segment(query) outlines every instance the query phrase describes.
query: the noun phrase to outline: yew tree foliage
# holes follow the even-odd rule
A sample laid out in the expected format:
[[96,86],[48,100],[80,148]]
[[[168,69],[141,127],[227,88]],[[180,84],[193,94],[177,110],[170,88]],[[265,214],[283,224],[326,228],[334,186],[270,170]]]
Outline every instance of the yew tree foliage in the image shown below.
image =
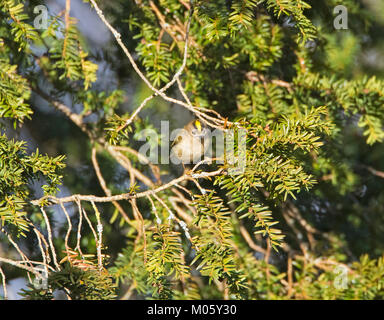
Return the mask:
[[[94,13],[96,22],[103,26],[106,20],[116,31],[103,48],[87,39],[73,15],[73,0],[60,12],[49,11],[47,29],[36,29],[34,8],[43,1],[0,0],[0,266],[2,285],[19,276],[37,277],[32,261],[41,261],[48,274],[46,287],[37,287],[32,283],[21,293],[27,299],[53,299],[59,291],[73,299],[157,298],[169,299],[381,299],[384,295],[383,147],[384,135],[384,73],[381,35],[384,29],[383,5],[372,1],[347,0],[341,2],[348,10],[348,30],[335,30],[333,9],[340,1],[264,0],[174,0],[96,1],[101,11],[87,0],[83,6]],[[245,171],[231,175],[232,162],[205,164],[185,179],[172,183],[181,174],[177,166],[151,164],[138,154],[140,132],[145,129],[157,130],[160,120],[171,120],[175,128],[185,125],[173,111],[187,106],[197,116],[204,114],[223,130],[230,129],[237,135],[246,130]],[[149,83],[150,87],[139,77],[119,39]],[[137,108],[151,94],[156,95],[135,115]],[[173,85],[163,92],[153,93],[171,81]],[[242,152],[235,142],[235,154]],[[183,105],[166,97],[184,101]],[[181,77],[173,78],[181,70]],[[118,199],[112,195],[125,195]]]

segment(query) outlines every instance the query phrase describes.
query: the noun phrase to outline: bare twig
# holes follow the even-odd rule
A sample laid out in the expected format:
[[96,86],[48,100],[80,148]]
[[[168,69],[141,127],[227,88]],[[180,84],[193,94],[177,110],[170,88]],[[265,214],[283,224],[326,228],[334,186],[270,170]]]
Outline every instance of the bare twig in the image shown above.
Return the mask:
[[6,229],[2,228],[0,231],[1,231],[7,236],[8,240],[16,250],[19,254],[22,260],[28,263],[29,259],[28,258],[24,253],[13,239],[9,233],[4,230]]
[[41,90],[41,89],[37,87],[33,89],[37,94],[50,103],[58,110],[62,112],[85,133],[90,137],[92,137],[92,133],[88,130],[87,126],[83,123],[83,119],[81,115],[72,112],[70,108],[64,104],[56,100],[55,100],[50,96]]
[[[45,196],[39,199],[30,202],[35,205],[39,205],[42,201],[47,200],[51,201],[53,203],[58,203],[73,202],[77,199],[83,201],[106,202],[126,200],[142,198],[148,195],[153,195],[179,183],[192,177],[187,173],[173,180],[154,189],[150,189],[139,193],[125,193],[117,195],[106,197],[100,197],[92,195],[81,195],[77,194],[66,197],[59,198],[52,196]],[[219,169],[211,172],[204,172],[196,174],[192,174],[194,179],[203,178],[212,177],[223,173],[223,169]]]
[[47,228],[49,245],[50,245],[52,257],[57,270],[60,270],[60,266],[58,265],[55,248],[54,247],[52,237],[52,232],[49,220],[47,215],[43,207],[40,207],[40,209],[43,215]]
[[168,219],[169,221],[174,220],[176,221],[183,230],[185,235],[187,239],[191,241],[192,246],[194,246],[194,244],[192,241],[189,230],[187,226],[184,221],[182,221],[176,217],[172,211],[167,205],[157,194],[153,194],[153,195],[169,213]]
[[111,147],[117,151],[123,152],[127,152],[133,155],[142,163],[148,165],[151,169],[154,176],[158,183],[161,183],[160,170],[158,166],[150,162],[149,159],[136,150],[126,146],[113,146]]
[[169,197],[169,201],[172,205],[172,206],[178,214],[187,224],[191,224],[193,220],[193,218],[189,215],[177,205],[177,201],[175,201],[179,199],[180,198],[174,197]]
[[78,206],[79,220],[77,232],[77,241],[75,249],[76,251],[77,249],[81,256],[83,256],[83,253],[82,253],[80,241],[81,241],[81,231],[83,215],[82,212],[81,204],[80,200],[77,199],[76,202]]
[[99,210],[98,209],[94,202],[92,200],[91,204],[92,202],[93,209],[94,209],[97,222],[97,230],[98,234],[97,243],[97,251],[98,263],[99,271],[100,273],[103,269],[102,254],[102,237],[103,227],[101,222]]
[[[107,196],[111,196],[112,194],[110,190],[107,186],[105,181],[103,177],[97,160],[96,153],[96,148],[92,148],[92,162],[98,179],[101,187]],[[127,213],[124,210],[120,204],[116,201],[112,201],[113,204],[120,213],[124,219],[127,223],[131,223]]]
[[68,213],[63,203],[60,203],[60,205],[66,217],[68,224],[67,232],[65,238],[65,242],[64,242],[68,259],[69,259],[69,255],[70,249],[68,243],[70,234],[72,229],[72,225],[69,214]]
[[[45,239],[39,231],[34,227],[33,229],[36,235],[38,240],[39,246],[42,255],[44,266],[45,264],[45,271],[47,275],[48,273],[48,265],[49,261],[47,261],[47,257],[49,253],[48,252],[48,246],[45,240]],[[47,252],[44,252],[44,250],[42,244],[42,240],[44,241],[46,248]]]
[[128,50],[122,42],[116,31],[105,19],[100,9],[98,10],[97,6],[94,0],[91,0],[99,16],[111,31],[114,35],[117,41],[127,56],[135,70],[138,74],[153,92],[155,93],[148,97],[147,97],[139,107],[134,112],[131,116],[125,123],[125,124],[118,128],[117,131],[121,130],[130,124],[137,115],[147,103],[150,100],[156,96],[160,95],[164,99],[168,101],[173,102],[185,106],[185,103],[169,97],[163,93],[174,84],[182,73],[186,65],[188,52],[188,39],[191,21],[192,21],[193,12],[194,8],[191,6],[189,15],[185,37],[184,53],[183,58],[182,64],[169,82],[159,90],[153,87],[149,81],[141,72],[137,66]]
[[8,298],[7,289],[6,282],[6,278],[4,273],[1,267],[0,268],[0,274],[2,277],[3,293],[4,299],[7,300]]
[[240,225],[239,228],[242,235],[244,239],[247,243],[250,248],[265,255],[266,255],[267,251],[261,247],[255,244],[252,238],[246,229],[243,225]]
[[155,215],[156,219],[156,222],[159,226],[162,222],[162,221],[159,216],[155,205],[153,200],[152,199],[150,195],[147,195],[147,197],[151,203],[152,207],[152,210]]
[[84,208],[82,208],[82,211],[85,218],[94,236],[95,242],[97,245],[98,241],[98,237],[96,232]]
[[379,171],[369,166],[364,166],[368,171],[372,173],[372,174],[381,178],[384,178],[384,173],[383,171]]
[[132,294],[135,287],[133,284],[131,285],[130,286],[126,292],[120,299],[121,300],[129,300]]
[[290,297],[292,293],[293,285],[293,273],[292,262],[292,258],[290,254],[288,255],[287,268],[288,285],[288,289],[287,293],[288,297]]
[[[178,80],[186,65],[188,53],[188,40],[190,27],[194,10],[193,6],[190,6],[189,15],[185,35],[185,41],[183,59],[182,64],[168,83],[159,90],[154,87],[141,71],[137,65],[129,51],[122,41],[121,36],[110,24],[106,19],[103,13],[94,0],[90,0],[100,18],[111,32],[129,60],[134,69],[139,76],[154,93],[145,99],[126,122],[117,129],[118,132],[130,125],[135,118],[151,99],[157,96],[161,96],[165,100],[181,106],[189,110],[194,113],[205,122],[207,122],[207,118],[212,118],[216,123],[225,124],[224,120],[214,118],[207,116],[204,117],[202,112],[190,104],[167,96],[164,92],[174,84]],[[220,127],[214,124],[208,124],[220,128]]]
[[39,272],[35,270],[35,268],[23,265],[24,262],[25,264],[25,261],[16,261],[9,259],[0,257],[0,262],[6,263],[17,267],[28,271],[36,275],[40,275],[40,273]]

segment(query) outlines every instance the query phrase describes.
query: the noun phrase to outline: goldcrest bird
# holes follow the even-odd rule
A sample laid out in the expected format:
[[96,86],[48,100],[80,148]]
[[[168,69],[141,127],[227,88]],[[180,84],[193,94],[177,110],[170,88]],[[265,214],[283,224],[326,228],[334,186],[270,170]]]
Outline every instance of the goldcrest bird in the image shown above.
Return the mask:
[[207,150],[209,146],[210,139],[209,135],[209,131],[200,121],[196,119],[188,123],[178,134],[172,144],[171,156],[175,157],[178,161],[182,163],[184,168],[184,164],[192,164],[196,163],[202,159],[202,157]]

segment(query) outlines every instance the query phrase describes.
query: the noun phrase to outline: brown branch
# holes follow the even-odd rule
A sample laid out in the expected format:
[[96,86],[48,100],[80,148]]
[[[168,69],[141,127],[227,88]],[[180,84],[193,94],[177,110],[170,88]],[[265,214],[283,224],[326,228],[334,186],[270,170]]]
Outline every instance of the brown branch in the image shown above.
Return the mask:
[[158,183],[161,183],[160,168],[156,165],[155,165],[148,160],[148,158],[143,155],[136,150],[126,146],[114,146],[110,147],[117,151],[123,152],[127,152],[135,156],[140,162],[145,164],[149,166],[156,179]]
[[287,294],[289,298],[292,294],[293,280],[293,273],[292,262],[292,258],[290,254],[288,255],[287,268],[288,285],[288,289]]
[[312,249],[313,249],[315,245],[315,241],[314,234],[320,233],[316,230],[316,229],[309,224],[302,216],[300,212],[296,206],[290,201],[287,201],[283,207],[282,209],[285,210],[290,217],[299,222],[299,224],[303,227],[306,232],[309,243]]
[[295,219],[294,219],[286,212],[288,211],[283,208],[282,209],[282,215],[287,224],[292,230],[296,237],[295,239],[304,255],[308,252],[307,251],[306,247],[302,241],[298,240],[297,236],[298,237],[299,236],[303,237],[302,233],[300,231],[295,225]]
[[53,261],[55,265],[57,270],[60,270],[60,267],[57,261],[56,251],[55,250],[52,238],[52,232],[49,220],[44,208],[40,207],[40,209],[43,215],[47,229],[48,235],[48,242],[51,250],[52,258],[53,256]]
[[187,62],[188,48],[188,37],[194,9],[192,5],[189,14],[185,36],[185,41],[183,59],[182,64],[176,72],[171,80],[159,90],[154,87],[138,68],[131,55],[126,47],[121,40],[121,36],[107,21],[104,16],[102,12],[98,7],[94,0],[90,0],[94,6],[98,15],[106,25],[111,31],[115,37],[120,46],[123,50],[137,73],[154,93],[150,96],[145,99],[142,104],[138,107],[127,121],[121,126],[116,130],[119,131],[130,125],[130,124],[146,104],[150,100],[156,96],[161,96],[164,100],[175,103],[182,106],[189,108],[188,104],[173,98],[168,97],[164,92],[173,85],[180,76],[185,68]]
[[67,64],[66,60],[66,56],[68,37],[68,31],[70,27],[70,14],[69,16],[71,4],[71,0],[66,0],[66,7],[64,12],[65,30],[65,34],[63,44],[62,58],[64,59],[64,63]]
[[169,197],[169,201],[172,205],[172,206],[180,217],[188,224],[190,225],[192,223],[193,219],[194,218],[189,215],[177,205],[177,200],[179,200],[179,198],[177,197]]
[[140,224],[141,228],[138,229],[138,237],[137,237],[135,242],[137,243],[138,240],[142,235],[143,239],[143,248],[144,260],[144,264],[146,264],[147,260],[147,243],[145,231],[145,223],[142,215],[137,206],[136,199],[132,199],[130,202],[132,206],[135,218],[138,222]]
[[255,244],[252,238],[246,229],[243,225],[239,225],[239,228],[240,232],[250,248],[265,255],[267,254],[267,251],[261,247]]
[[[96,148],[92,148],[92,162],[98,179],[101,187],[106,195],[108,196],[112,196],[112,194],[110,190],[107,186],[105,181],[103,177],[97,160],[96,153]],[[112,201],[112,203],[120,213],[124,219],[127,223],[131,224],[131,222],[127,214],[122,207],[117,201]]]
[[36,275],[40,275],[40,273],[39,272],[35,270],[35,268],[23,265],[23,262],[15,261],[5,258],[0,257],[0,262],[6,263],[17,267],[23,269]]
[[0,274],[2,277],[3,292],[4,294],[4,300],[7,300],[8,298],[7,292],[6,279],[5,275],[1,267],[0,268]]
[[128,172],[132,172],[135,177],[141,181],[146,185],[150,187],[151,187],[155,186],[151,179],[147,177],[141,172],[132,166],[131,161],[124,155],[120,152],[115,149],[111,146],[109,145],[105,145],[105,149],[117,160],[119,164],[125,168]]
[[154,3],[153,1],[149,1],[149,4],[152,9],[157,17],[159,21],[161,28],[171,36],[175,43],[179,46],[181,52],[182,49],[181,48],[179,39],[177,39],[177,31],[172,28],[175,27],[165,21],[165,18],[157,7]]
[[[31,201],[31,204],[38,205],[45,200],[49,200],[53,203],[58,203],[73,202],[77,200],[85,201],[104,202],[118,201],[125,200],[136,199],[144,197],[148,195],[152,195],[165,190],[172,186],[190,178],[189,173],[181,176],[173,180],[154,189],[150,189],[139,193],[125,193],[108,197],[100,197],[92,195],[84,195],[76,194],[71,196],[59,198],[52,196],[45,196],[39,199]],[[223,169],[219,169],[212,172],[205,172],[192,175],[195,179],[211,177],[216,176],[223,173]]]
[[122,300],[129,300],[132,294],[134,289],[135,289],[135,286],[132,284],[127,290],[125,294],[119,299]]
[[368,166],[364,166],[364,168],[365,168],[374,175],[384,179],[384,173],[383,171],[379,171],[375,169],[372,167]]
[[70,108],[64,104],[56,100],[55,100],[50,96],[37,87],[33,88],[33,89],[37,94],[50,103],[58,110],[65,114],[69,119],[91,138],[93,137],[93,134],[88,130],[87,126],[83,123],[83,119],[81,115],[72,112]]
[[192,205],[192,201],[189,200],[185,198],[183,194],[178,190],[175,188],[176,187],[187,192],[192,196],[192,193],[188,190],[185,188],[181,186],[176,184],[175,187],[173,187],[172,186],[171,190],[178,198],[180,203],[181,201],[185,206],[189,210],[194,214],[192,215],[196,215],[196,210]]

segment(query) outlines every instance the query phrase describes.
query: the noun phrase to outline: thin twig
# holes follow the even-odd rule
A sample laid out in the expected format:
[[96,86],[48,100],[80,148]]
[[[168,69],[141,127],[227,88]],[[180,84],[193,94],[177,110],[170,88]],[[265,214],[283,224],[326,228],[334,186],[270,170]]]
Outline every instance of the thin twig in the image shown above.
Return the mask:
[[[111,196],[112,194],[105,181],[100,169],[100,167],[97,160],[96,153],[96,148],[92,148],[92,160],[93,166],[95,170],[96,175],[99,181],[100,185],[104,192],[107,196]],[[124,219],[127,223],[131,223],[127,213],[124,210],[117,201],[112,201],[112,203],[120,213]]]
[[81,233],[82,221],[83,217],[81,204],[80,200],[77,199],[76,202],[78,206],[79,220],[77,232],[77,241],[75,249],[76,251],[77,249],[81,256],[82,258],[83,256],[83,254],[81,248]]
[[3,291],[4,299],[7,300],[8,298],[7,289],[6,282],[6,278],[4,273],[1,267],[0,268],[0,273],[2,277]]
[[255,243],[254,242],[252,238],[246,229],[243,225],[241,225],[239,226],[240,232],[250,248],[265,255],[266,255],[267,251]]
[[0,262],[3,262],[17,267],[28,271],[36,275],[40,275],[40,273],[39,272],[35,270],[35,268],[23,265],[23,262],[25,263],[25,261],[18,261],[14,261],[10,259],[0,257]]
[[43,215],[47,228],[48,236],[48,240],[51,250],[51,255],[52,253],[54,263],[58,271],[59,269],[60,271],[60,266],[58,265],[55,248],[54,247],[52,237],[52,232],[49,220],[47,215],[43,207],[40,207],[40,209]]
[[[51,201],[53,203],[58,203],[73,202],[77,199],[83,201],[106,202],[127,200],[140,198],[145,197],[148,195],[153,195],[181,182],[190,178],[191,177],[189,174],[185,174],[173,180],[154,189],[150,189],[139,193],[125,193],[108,197],[100,197],[92,195],[81,195],[77,194],[66,197],[59,198],[52,196],[45,196],[39,199],[30,202],[35,205],[39,205],[42,201],[47,200]],[[211,177],[219,175],[223,173],[223,169],[219,169],[211,172],[204,172],[197,174],[192,174],[194,179]]]
[[98,234],[97,243],[97,249],[98,263],[99,271],[100,273],[103,269],[102,256],[102,238],[103,226],[101,222],[100,215],[100,213],[97,207],[93,201],[91,202],[94,209],[97,222],[97,230]]
[[131,285],[130,286],[126,292],[120,299],[121,300],[129,300],[132,294],[135,287],[133,284]]
[[[42,244],[41,238],[45,240],[43,236],[42,238],[41,232],[40,234],[36,228],[33,228],[34,231],[37,237],[39,246],[42,256],[45,267],[46,274],[48,274],[48,269],[47,264],[48,266],[47,258],[48,252],[44,252],[44,250]],[[46,249],[47,251],[48,249],[48,247],[45,241]]]
[[381,178],[384,178],[384,173],[383,171],[379,171],[375,169],[372,167],[368,166],[364,166],[368,171],[372,173],[372,174]]
[[64,245],[65,245],[67,256],[69,260],[69,255],[70,249],[68,243],[70,234],[72,229],[72,225],[69,214],[65,208],[63,203],[60,203],[60,205],[66,217],[68,224],[68,228],[66,233]]
[[[189,34],[190,26],[192,19],[194,8],[192,5],[190,9],[189,15],[185,37],[185,42],[183,59],[182,64],[173,77],[168,83],[159,90],[153,87],[145,76],[141,72],[137,66],[129,52],[125,46],[122,42],[120,38],[116,37],[119,34],[110,25],[106,20],[102,18],[102,13],[100,9],[95,8],[99,16],[103,21],[110,29],[114,35],[119,44],[122,48],[126,54],[135,70],[138,74],[144,81],[154,93],[150,96],[145,99],[138,109],[137,108],[130,118],[126,121],[124,125],[118,128],[117,131],[119,131],[129,125],[149,100],[158,95],[159,95],[167,101],[176,100],[173,102],[184,105],[184,103],[175,99],[170,98],[163,93],[174,84],[182,73],[186,65],[188,53],[188,38]],[[95,0],[90,1],[95,5]]]
[[153,194],[153,195],[161,204],[168,212],[169,214],[168,219],[170,223],[171,220],[175,220],[183,230],[185,235],[187,239],[191,242],[192,246],[194,246],[194,244],[192,241],[189,230],[185,222],[177,218],[172,211],[168,206],[157,194]]

